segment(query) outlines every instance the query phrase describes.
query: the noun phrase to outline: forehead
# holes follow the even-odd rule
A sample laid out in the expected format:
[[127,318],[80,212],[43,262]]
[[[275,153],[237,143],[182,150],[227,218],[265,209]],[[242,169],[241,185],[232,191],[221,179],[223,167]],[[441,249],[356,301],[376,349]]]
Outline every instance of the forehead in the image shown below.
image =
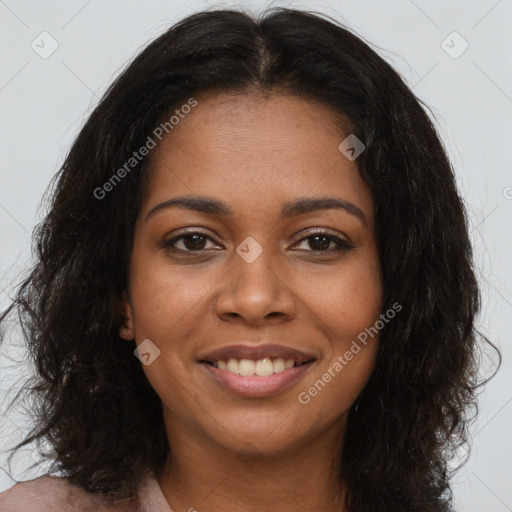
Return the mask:
[[336,195],[355,202],[371,219],[373,207],[371,191],[361,178],[356,163],[348,160],[337,148],[350,132],[349,123],[342,123],[342,118],[326,106],[320,103],[285,94],[262,95],[258,93],[238,94],[209,94],[196,96],[197,104],[188,114],[182,116],[179,122],[158,145],[152,156],[152,165],[146,198],[152,203],[169,199],[170,195],[188,194],[214,196],[224,199],[235,207],[268,208],[273,201],[280,206],[284,198],[309,196]]

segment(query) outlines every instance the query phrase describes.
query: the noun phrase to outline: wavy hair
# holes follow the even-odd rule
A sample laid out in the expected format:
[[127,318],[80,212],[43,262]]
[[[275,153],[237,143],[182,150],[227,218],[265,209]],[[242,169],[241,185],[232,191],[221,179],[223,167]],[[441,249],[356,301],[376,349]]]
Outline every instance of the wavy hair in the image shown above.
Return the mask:
[[280,92],[323,103],[342,119],[349,120],[351,130],[367,147],[356,162],[361,176],[372,190],[375,203],[376,235],[383,276],[383,312],[397,301],[404,309],[381,330],[376,366],[365,388],[350,409],[343,452],[339,461],[340,476],[349,488],[351,511],[445,511],[451,509],[450,454],[469,445],[468,425],[476,413],[478,375],[480,344],[497,348],[474,327],[480,304],[465,207],[456,187],[455,175],[437,131],[423,105],[398,74],[375,50],[339,22],[316,12],[273,7],[256,17],[241,10],[206,10],[184,18],[148,45],[116,78],[81,129],[54,181],[47,214],[33,232],[35,262],[1,319],[3,324],[16,311],[36,374],[24,389],[34,396],[35,428],[15,449],[44,438],[57,452],[56,465],[68,480],[87,491],[117,498],[131,497],[146,470],[161,471],[169,451],[159,398],[148,382],[130,344],[119,337],[121,295],[127,287],[133,232],[151,159],[149,154],[102,199],[96,193],[146,141],[152,131],[189,97],[205,92]]

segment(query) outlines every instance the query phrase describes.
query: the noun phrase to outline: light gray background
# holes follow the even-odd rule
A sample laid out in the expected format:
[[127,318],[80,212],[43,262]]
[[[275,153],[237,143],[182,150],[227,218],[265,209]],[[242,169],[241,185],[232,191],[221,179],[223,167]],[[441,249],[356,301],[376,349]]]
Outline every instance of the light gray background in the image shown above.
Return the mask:
[[[378,52],[401,72],[416,94],[430,105],[451,158],[470,213],[471,231],[482,287],[483,309],[479,322],[481,330],[499,345],[505,359],[502,368],[481,397],[479,421],[471,428],[474,435],[472,455],[454,481],[457,511],[499,512],[512,510],[512,445],[509,435],[512,416],[512,382],[509,339],[512,328],[512,269],[509,263],[512,259],[512,176],[510,165],[512,102],[512,0],[451,1],[401,0],[379,2],[372,0],[272,2],[257,1],[236,3],[196,1],[74,0],[70,1],[0,0],[0,241],[0,309],[6,306],[22,270],[30,261],[30,233],[42,214],[38,207],[44,191],[86,117],[117,73],[144,45],[184,15],[209,6],[248,7],[255,12],[268,5],[299,7],[322,11],[342,21],[379,48]],[[0,351],[0,403],[3,407],[9,389],[17,387],[23,374],[10,358],[24,362],[25,356],[19,336],[13,335]],[[0,449],[8,449],[30,426],[21,409],[7,416],[0,411]],[[32,461],[29,450],[16,457],[12,476],[25,481],[45,473],[45,463],[30,471],[24,471]],[[59,43],[56,51],[45,60],[31,48],[32,40],[42,48],[41,36],[45,30]],[[0,492],[14,484],[6,471],[5,454],[0,454]],[[470,47],[456,58],[466,43],[452,32],[457,31]],[[50,39],[44,39],[46,51],[50,48]]]

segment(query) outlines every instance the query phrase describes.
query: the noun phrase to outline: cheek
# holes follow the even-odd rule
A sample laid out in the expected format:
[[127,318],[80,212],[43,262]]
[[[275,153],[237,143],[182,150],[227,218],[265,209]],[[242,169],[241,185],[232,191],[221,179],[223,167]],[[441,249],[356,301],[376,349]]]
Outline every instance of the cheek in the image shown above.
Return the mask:
[[159,259],[154,263],[140,255],[134,254],[132,259],[131,276],[131,289],[134,311],[135,328],[137,332],[137,340],[142,336],[157,339],[165,339],[178,329],[197,313],[203,303],[208,291],[215,281],[212,277],[211,272],[203,272],[197,267],[193,268],[179,267],[163,263]]
[[374,324],[378,317],[381,307],[382,295],[380,278],[378,274],[367,267],[360,272],[353,272],[341,280],[336,295],[334,289],[331,297],[329,310],[331,315],[330,321],[333,331],[339,334],[341,339],[349,338],[354,339],[367,327]]
[[309,379],[298,397],[300,403],[307,406],[310,412],[321,416],[334,417],[342,411],[347,411],[365,386],[373,370],[378,346],[378,333],[373,330],[368,334],[379,318],[382,304],[382,286],[379,262],[375,256],[364,259],[354,259],[351,264],[341,267],[326,280],[324,276],[308,276],[309,305],[318,320],[318,329],[323,331],[330,344],[330,350],[313,376]]
[[[134,314],[134,324],[137,343],[149,338],[159,349],[159,355],[151,364],[141,366],[147,379],[162,401],[176,411],[192,409],[196,399],[194,389],[185,385],[188,377],[187,363],[188,341],[191,332],[204,315],[202,308],[208,290],[213,283],[205,282],[208,273],[189,268],[174,266],[165,261],[165,257],[147,253],[142,250],[134,250],[131,263],[130,289]],[[190,404],[185,409],[183,404]]]
[[351,263],[333,270],[326,278],[325,272],[317,275],[308,273],[307,286],[303,291],[304,297],[307,297],[308,305],[318,319],[320,329],[324,330],[334,349],[338,352],[344,351],[347,345],[368,327],[374,324],[379,317],[382,304],[382,288],[379,262],[374,258],[354,258]]

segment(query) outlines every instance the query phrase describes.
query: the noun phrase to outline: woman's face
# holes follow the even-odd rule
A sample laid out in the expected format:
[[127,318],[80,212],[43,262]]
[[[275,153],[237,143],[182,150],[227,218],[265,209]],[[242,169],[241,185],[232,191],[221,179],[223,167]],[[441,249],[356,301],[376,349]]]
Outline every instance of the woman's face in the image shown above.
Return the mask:
[[[238,95],[210,94],[197,97],[198,103],[152,151],[153,167],[135,229],[130,272],[129,299],[122,305],[127,324],[120,330],[123,338],[136,341],[147,378],[163,402],[165,423],[171,439],[185,431],[228,449],[239,450],[248,443],[261,453],[278,453],[304,444],[330,429],[342,434],[349,408],[364,387],[372,371],[377,349],[377,336],[362,345],[357,337],[379,319],[382,297],[381,272],[374,231],[374,206],[371,191],[360,177],[355,162],[346,158],[337,147],[350,134],[341,132],[327,107],[292,96],[276,95],[266,99],[256,94]],[[338,207],[317,201],[334,200],[347,207]],[[175,198],[188,199],[189,203],[170,204]]]

